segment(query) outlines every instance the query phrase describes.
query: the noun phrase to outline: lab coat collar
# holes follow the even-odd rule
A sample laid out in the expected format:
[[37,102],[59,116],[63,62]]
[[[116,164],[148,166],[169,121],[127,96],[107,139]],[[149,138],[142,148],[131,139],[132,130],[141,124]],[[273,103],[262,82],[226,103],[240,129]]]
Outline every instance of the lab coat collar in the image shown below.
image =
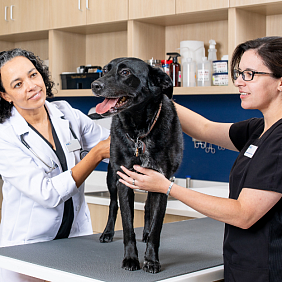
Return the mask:
[[28,132],[29,132],[29,127],[27,122],[26,121],[20,114],[14,106],[11,111],[10,123],[13,127],[16,134],[19,136]]
[[[19,136],[23,134],[28,133],[30,129],[27,122],[26,121],[20,114],[14,106],[11,111],[11,115],[10,120],[11,124],[12,124],[16,134]],[[52,104],[47,101],[45,101],[45,105],[49,114],[51,119],[54,118],[60,118],[60,119],[65,116],[64,115],[56,106]]]

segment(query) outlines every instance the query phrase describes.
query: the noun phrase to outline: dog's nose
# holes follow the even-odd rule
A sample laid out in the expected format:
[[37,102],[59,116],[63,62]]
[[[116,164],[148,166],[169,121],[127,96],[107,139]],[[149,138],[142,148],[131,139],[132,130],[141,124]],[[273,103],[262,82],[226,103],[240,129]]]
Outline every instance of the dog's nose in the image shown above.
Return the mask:
[[96,93],[100,92],[104,87],[104,84],[102,82],[98,81],[93,81],[91,87],[93,92]]

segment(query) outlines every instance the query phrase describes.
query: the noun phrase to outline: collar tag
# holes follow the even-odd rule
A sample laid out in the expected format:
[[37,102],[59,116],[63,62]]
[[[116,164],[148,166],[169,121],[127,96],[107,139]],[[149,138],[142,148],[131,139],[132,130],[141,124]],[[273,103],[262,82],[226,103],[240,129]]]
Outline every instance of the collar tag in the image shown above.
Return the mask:
[[244,156],[251,158],[252,158],[256,151],[258,147],[259,146],[251,145],[250,145],[246,151],[245,150]]

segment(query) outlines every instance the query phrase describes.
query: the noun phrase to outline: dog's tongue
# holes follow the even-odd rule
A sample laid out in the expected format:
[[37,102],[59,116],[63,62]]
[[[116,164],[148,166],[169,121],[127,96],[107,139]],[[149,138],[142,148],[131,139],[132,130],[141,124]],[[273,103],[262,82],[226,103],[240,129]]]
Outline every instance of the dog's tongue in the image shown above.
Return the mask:
[[96,113],[101,114],[102,114],[110,110],[110,108],[114,107],[116,104],[118,100],[118,98],[114,99],[110,99],[106,98],[105,99],[102,103],[99,103],[96,107]]

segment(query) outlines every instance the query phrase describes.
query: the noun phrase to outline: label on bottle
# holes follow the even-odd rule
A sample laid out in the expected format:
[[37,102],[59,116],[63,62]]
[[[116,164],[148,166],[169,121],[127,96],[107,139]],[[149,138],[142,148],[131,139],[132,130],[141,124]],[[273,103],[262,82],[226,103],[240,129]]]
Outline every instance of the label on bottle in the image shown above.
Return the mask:
[[205,69],[201,69],[199,70],[198,71],[198,81],[210,81],[210,74],[209,70]]

